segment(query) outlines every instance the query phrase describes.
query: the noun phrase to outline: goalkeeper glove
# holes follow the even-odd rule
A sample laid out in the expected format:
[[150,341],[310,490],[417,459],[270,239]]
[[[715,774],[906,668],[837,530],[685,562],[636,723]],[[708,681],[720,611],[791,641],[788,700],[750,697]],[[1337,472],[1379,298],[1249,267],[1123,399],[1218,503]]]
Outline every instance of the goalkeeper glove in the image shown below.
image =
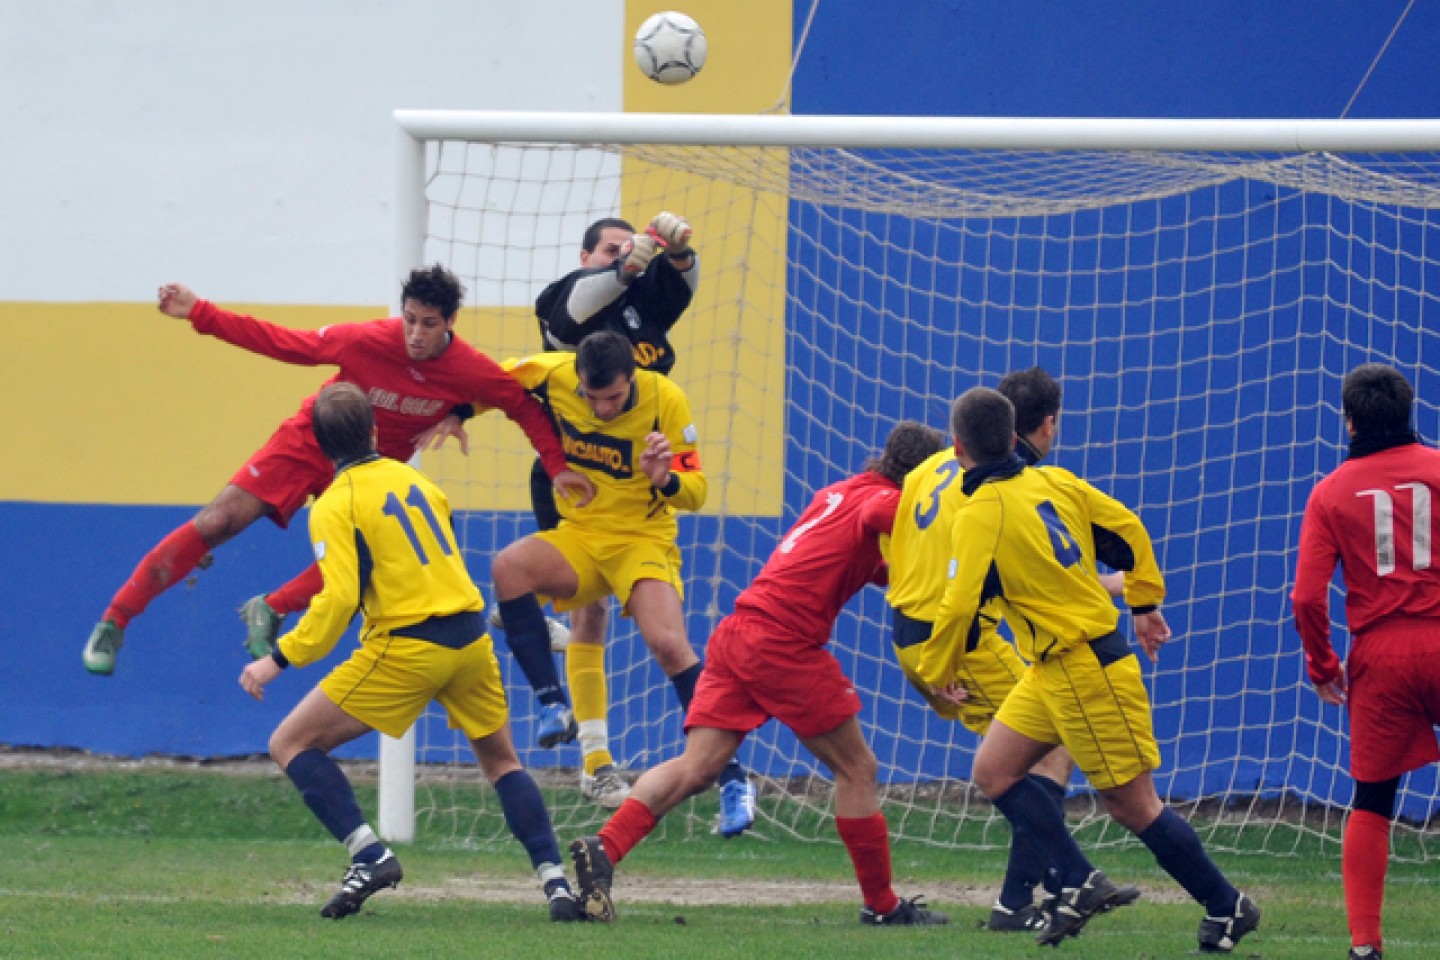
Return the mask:
[[673,258],[682,258],[690,254],[690,241],[693,231],[691,226],[684,218],[670,212],[665,211],[658,214],[651,222],[649,231],[663,241],[668,255]]
[[643,273],[659,251],[661,244],[657,238],[646,233],[634,235],[623,244],[615,261],[618,275],[622,282],[627,284]]

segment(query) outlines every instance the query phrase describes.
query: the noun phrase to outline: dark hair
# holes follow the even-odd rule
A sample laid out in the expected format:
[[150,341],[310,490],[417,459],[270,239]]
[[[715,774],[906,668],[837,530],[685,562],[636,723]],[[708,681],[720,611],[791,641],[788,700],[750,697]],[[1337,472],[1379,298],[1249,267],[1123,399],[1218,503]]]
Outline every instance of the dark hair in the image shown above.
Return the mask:
[[585,231],[582,242],[582,249],[588,253],[593,253],[600,241],[603,231],[610,228],[619,228],[632,235],[636,232],[634,228],[628,221],[618,218],[602,218],[591,224]]
[[1012,403],[1000,392],[986,387],[974,387],[962,394],[955,402],[952,409],[952,430],[957,440],[964,448],[969,457],[979,465],[1003,459],[1013,450],[1015,442],[1015,413]]
[[611,385],[619,375],[628,379],[635,371],[636,365],[630,340],[615,331],[600,331],[586,336],[580,343],[576,352],[575,366],[583,386],[590,389],[602,389]]
[[1357,435],[1379,436],[1402,433],[1409,430],[1415,391],[1406,378],[1391,366],[1379,363],[1367,363],[1356,367],[1345,376],[1342,387],[1342,407],[1344,414],[1351,422]]
[[1003,377],[997,386],[997,390],[1011,402],[1015,413],[1015,432],[1022,437],[1027,437],[1039,428],[1047,417],[1058,416],[1061,404],[1061,387],[1052,376],[1041,367],[1036,367],[1012,372]]
[[312,428],[319,446],[328,459],[337,464],[356,460],[374,452],[374,417],[372,408],[367,396],[357,385],[347,382],[336,382],[326,386],[317,394],[312,413]]
[[946,438],[941,432],[916,421],[906,420],[897,423],[889,434],[882,455],[867,462],[864,471],[879,473],[898,484],[916,467],[946,446]]
[[402,301],[414,300],[438,309],[446,320],[453,318],[461,305],[466,290],[457,277],[443,265],[437,263],[430,267],[413,269],[402,288]]

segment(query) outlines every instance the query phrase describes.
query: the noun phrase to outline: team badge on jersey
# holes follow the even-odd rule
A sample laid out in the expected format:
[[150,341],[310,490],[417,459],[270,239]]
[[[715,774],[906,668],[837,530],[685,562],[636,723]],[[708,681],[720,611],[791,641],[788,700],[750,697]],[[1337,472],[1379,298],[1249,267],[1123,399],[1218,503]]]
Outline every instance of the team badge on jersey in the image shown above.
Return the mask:
[[313,549],[317,562],[324,560],[326,553],[326,544],[324,540],[313,542]]
[[688,424],[682,432],[683,437],[689,444],[694,444],[698,442],[698,433],[694,424]]
[[633,330],[639,330],[641,325],[640,317],[637,310],[632,306],[627,306],[623,312],[623,317],[628,327]]

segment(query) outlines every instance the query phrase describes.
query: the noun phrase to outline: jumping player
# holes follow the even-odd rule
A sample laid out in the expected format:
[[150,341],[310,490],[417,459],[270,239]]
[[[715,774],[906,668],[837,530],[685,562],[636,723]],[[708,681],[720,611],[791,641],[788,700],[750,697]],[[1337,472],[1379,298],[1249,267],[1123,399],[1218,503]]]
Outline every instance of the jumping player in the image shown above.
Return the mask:
[[[311,366],[332,363],[340,368],[332,380],[356,383],[375,405],[380,453],[405,461],[414,455],[419,434],[448,415],[455,404],[472,400],[500,408],[526,432],[561,492],[582,502],[594,494],[589,481],[568,468],[558,438],[543,408],[494,362],[452,334],[463,288],[450,272],[438,265],[413,271],[402,288],[402,317],[299,331],[224,310],[177,283],[160,287],[158,309],[169,316],[190,320],[196,331],[287,363]],[[310,428],[314,398],[310,397],[195,518],[175,530],[146,555],[112,601],[84,647],[84,664],[92,674],[111,675],[128,626],[158,594],[182,579],[210,552],[265,515],[284,528],[297,510],[329,485],[334,469],[316,445]],[[322,584],[317,566],[312,566],[283,589],[286,607],[302,610]],[[247,644],[253,657],[268,654],[279,618],[272,613],[267,638]]]

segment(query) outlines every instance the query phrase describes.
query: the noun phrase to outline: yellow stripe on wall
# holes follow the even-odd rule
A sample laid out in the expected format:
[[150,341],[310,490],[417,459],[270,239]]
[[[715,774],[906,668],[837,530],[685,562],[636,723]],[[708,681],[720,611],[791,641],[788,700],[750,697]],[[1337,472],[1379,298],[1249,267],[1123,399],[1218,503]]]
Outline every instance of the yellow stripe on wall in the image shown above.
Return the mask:
[[[194,332],[189,323],[160,314],[152,304],[0,302],[0,347],[6,381],[18,402],[0,406],[0,429],[11,442],[4,470],[0,472],[0,499],[45,502],[163,505],[207,503],[284,419],[336,369],[288,366]],[[388,315],[378,307],[275,307],[225,303],[227,307],[301,329]]]
[[[703,263],[701,289],[694,305],[673,333],[678,359],[674,377],[687,391],[698,420],[707,473],[712,477],[710,509],[730,514],[778,516],[783,508],[785,385],[785,291],[788,208],[783,195],[722,185],[672,170],[656,177],[649,164],[626,158],[622,182],[622,216],[639,226],[664,208],[686,215],[691,221]],[[678,9],[694,18],[706,33],[709,58],[699,75],[684,84],[666,86],[647,79],[627,55],[624,59],[624,105],[627,112],[714,113],[753,114],[789,111],[787,85],[791,64],[792,4],[767,0],[710,0],[677,7],[671,0],[630,0],[626,6],[626,44],[647,17],[664,9]],[[776,151],[736,151],[746,155],[736,165],[777,162]]]

